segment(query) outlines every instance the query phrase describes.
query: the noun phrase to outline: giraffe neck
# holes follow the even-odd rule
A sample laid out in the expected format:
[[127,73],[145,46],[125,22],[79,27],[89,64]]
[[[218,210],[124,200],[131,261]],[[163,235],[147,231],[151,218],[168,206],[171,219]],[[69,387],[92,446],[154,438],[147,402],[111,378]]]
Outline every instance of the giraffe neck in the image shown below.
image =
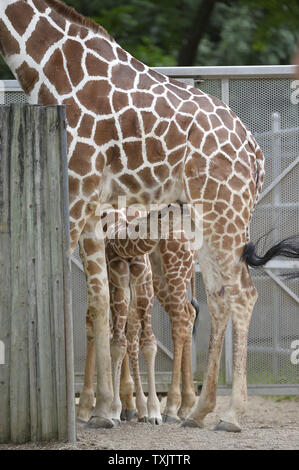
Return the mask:
[[[78,85],[82,86],[82,80],[84,76],[83,66],[79,64],[85,54],[84,45],[88,40],[96,42],[96,55],[103,60],[103,69],[112,62],[117,62],[119,56],[114,52],[120,48],[102,27],[76,13],[58,0],[29,0],[25,1],[1,0],[0,5],[0,52],[12,72],[21,85],[28,98],[30,103],[50,104],[61,103],[66,99],[71,96]],[[68,40],[72,41],[66,48],[65,45]],[[100,77],[100,69],[94,74]],[[81,20],[82,24],[78,24]]]

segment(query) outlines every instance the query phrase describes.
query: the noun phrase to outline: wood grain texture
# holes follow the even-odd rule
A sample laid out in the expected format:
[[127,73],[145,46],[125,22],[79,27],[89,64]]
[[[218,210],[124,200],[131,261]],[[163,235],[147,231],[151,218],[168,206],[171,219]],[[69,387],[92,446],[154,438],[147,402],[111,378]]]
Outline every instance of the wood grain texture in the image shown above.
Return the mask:
[[10,438],[10,413],[9,392],[10,370],[9,366],[10,360],[10,328],[11,294],[10,244],[10,226],[9,222],[10,216],[10,203],[9,199],[10,187],[10,162],[8,156],[9,127],[6,125],[5,120],[7,116],[7,108],[0,105],[0,202],[0,341],[4,342],[5,356],[5,364],[0,365],[0,442],[7,442]]
[[6,366],[0,366],[0,417],[0,442],[12,441],[18,444],[29,440],[75,440],[74,401],[67,398],[69,389],[73,390],[73,371],[66,365],[73,364],[72,349],[72,332],[69,327],[71,312],[71,280],[69,245],[67,165],[65,126],[65,113],[63,107],[55,106],[46,107],[23,105],[0,106],[0,235],[1,239],[0,310],[1,341],[5,340],[9,353]]

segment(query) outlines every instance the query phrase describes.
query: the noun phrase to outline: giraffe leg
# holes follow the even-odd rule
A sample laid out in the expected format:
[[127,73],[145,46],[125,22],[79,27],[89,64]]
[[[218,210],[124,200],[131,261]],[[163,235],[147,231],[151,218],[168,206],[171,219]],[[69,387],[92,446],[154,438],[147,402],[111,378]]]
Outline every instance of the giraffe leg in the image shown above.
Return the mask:
[[[151,424],[162,424],[162,419],[160,411],[160,403],[156,394],[155,377],[155,361],[157,350],[157,344],[155,336],[152,330],[151,317],[152,319],[153,293],[153,289],[151,281],[148,285],[143,285],[142,288],[151,292],[147,294],[148,298],[151,294],[151,301],[145,307],[142,313],[141,324],[142,322],[142,330],[140,340],[140,348],[146,363],[148,380],[148,397],[147,401],[148,419]],[[144,296],[140,295],[138,299],[144,299]],[[139,307],[139,313],[141,310],[140,305]],[[137,299],[137,307],[139,303]]]
[[99,220],[96,216],[93,215],[95,207],[95,203],[91,201],[81,201],[82,207],[79,218],[78,217],[78,212],[76,209],[76,203],[72,194],[70,189],[70,249],[72,254],[79,241],[84,228],[91,217],[90,223],[93,224],[95,220],[96,225]]
[[[169,238],[160,240],[158,247],[151,255],[153,278],[155,293],[171,320],[172,336],[174,348],[174,355],[171,385],[167,397],[167,402],[163,417],[164,421],[169,422],[175,422],[180,420],[177,414],[181,403],[181,397],[180,382],[182,367],[184,367],[183,376],[183,383],[184,401],[182,411],[183,414],[188,401],[193,402],[191,387],[192,378],[191,361],[191,349],[189,355],[187,343],[185,347],[185,343],[188,335],[190,319],[190,312],[193,316],[192,321],[193,324],[194,310],[190,304],[191,311],[189,311],[189,303],[187,299],[187,290],[193,270],[194,254],[184,233],[180,231],[172,232]],[[182,363],[183,350],[185,358],[184,362]],[[187,364],[189,359],[190,365]]]
[[85,368],[84,383],[83,388],[81,393],[77,413],[77,420],[80,422],[88,422],[90,415],[94,402],[94,377],[96,357],[95,352],[95,344],[93,324],[87,316],[86,321],[87,350],[86,355]]
[[[127,287],[115,287],[110,285],[111,307],[113,326],[113,337],[111,341],[111,346],[112,372],[114,396],[111,409],[112,414],[111,415],[113,419],[116,423],[120,423],[121,412],[122,406],[120,396],[120,380],[122,363],[126,353],[127,347],[127,342],[125,334],[125,328],[127,317],[130,293],[129,288],[129,274],[127,278],[128,283]],[[123,264],[127,264],[125,261],[119,261]]]
[[[216,404],[216,396],[221,353],[225,331],[230,314],[230,295],[228,289],[224,287],[223,268],[219,263],[220,255],[214,251],[204,246],[203,254],[200,258],[200,265],[206,289],[209,311],[211,319],[211,327],[208,357],[204,377],[202,390],[197,403],[182,426],[199,427],[203,427],[203,421],[206,415],[213,410]],[[228,285],[231,282],[227,280]]]
[[[147,421],[148,419],[154,424],[159,424],[162,422],[160,412],[160,405],[156,394],[155,383],[155,374],[154,367],[156,351],[157,347],[155,338],[153,334],[151,324],[152,310],[154,298],[151,265],[147,254],[142,256],[137,256],[131,261],[130,270],[131,301],[127,327],[128,353],[131,361],[136,393],[136,404],[139,421]],[[142,388],[139,367],[138,353],[139,351],[139,339],[138,334],[142,324],[142,331],[140,340],[141,348],[147,366],[148,380],[148,399],[147,401]]]
[[136,396],[136,405],[138,417],[138,421],[147,422],[148,418],[147,401],[143,391],[140,375],[138,354],[139,352],[139,337],[138,335],[141,323],[138,315],[136,311],[136,307],[131,305],[130,307],[127,325],[127,348],[132,367],[133,379],[134,379]]
[[131,421],[135,414],[134,396],[134,383],[130,373],[129,360],[128,354],[126,353],[122,363],[120,385],[120,395],[122,406],[121,419],[124,420]]
[[111,416],[116,424],[120,424],[121,407],[122,408],[120,396],[120,380],[122,363],[127,349],[127,342],[125,333],[125,329],[127,320],[130,297],[130,277],[129,262],[123,259],[116,254],[109,242],[106,243],[106,255],[110,292],[110,307],[112,319],[113,333],[110,346],[112,365],[113,388],[114,394],[111,409]]
[[237,282],[233,288],[231,288],[232,306],[233,336],[233,362],[234,366],[233,371],[232,396],[228,410],[224,413],[215,429],[220,430],[237,432],[242,431],[237,418],[246,411],[247,398],[246,363],[247,355],[247,350],[248,332],[252,311],[257,298],[257,292],[250,276],[247,266],[243,263],[240,273],[240,283]]
[[192,365],[192,334],[194,319],[194,309],[190,303],[188,306],[189,311],[192,311],[186,339],[184,344],[182,362],[182,399],[180,408],[178,412],[179,419],[185,420],[187,416],[190,412],[196,400],[196,397],[193,380]]
[[88,425],[91,427],[113,427],[114,423],[110,418],[110,409],[113,396],[111,373],[110,344],[109,313],[109,288],[107,276],[104,241],[100,231],[102,227],[97,216],[91,216],[87,222],[80,237],[80,252],[83,264],[87,282],[88,294],[88,316],[93,325],[95,344],[97,378],[96,401],[94,415],[89,421]]
[[181,421],[177,414],[179,408],[181,403],[181,396],[180,383],[181,375],[182,357],[184,345],[186,337],[186,325],[183,325],[181,321],[182,316],[181,312],[177,313],[173,307],[171,314],[171,322],[173,346],[174,355],[173,356],[172,381],[167,396],[167,400],[165,409],[163,413],[163,421],[171,423]]

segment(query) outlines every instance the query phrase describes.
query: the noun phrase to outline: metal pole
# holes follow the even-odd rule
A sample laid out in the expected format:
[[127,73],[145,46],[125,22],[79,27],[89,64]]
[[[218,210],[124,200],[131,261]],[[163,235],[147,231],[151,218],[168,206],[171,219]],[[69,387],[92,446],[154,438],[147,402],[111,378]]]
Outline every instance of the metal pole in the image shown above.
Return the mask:
[[[274,134],[273,139],[273,143],[272,172],[273,180],[280,175],[281,167],[281,135],[280,137],[281,120],[280,113],[276,112],[272,114],[272,129]],[[273,361],[273,367],[275,376],[278,378],[279,370],[279,359],[278,361],[279,348],[279,292],[276,285],[274,284],[273,300],[274,302],[274,320],[273,329],[274,327],[273,335],[274,349],[275,351]],[[279,208],[280,204],[280,194],[279,187],[275,186],[273,190],[273,204],[275,208]],[[275,233],[275,241],[279,241],[279,229],[275,227],[274,235]],[[275,221],[276,210],[274,213],[274,223]]]
[[[233,367],[233,335],[232,320],[230,316],[227,326],[224,340],[225,362],[225,377],[226,385],[232,385]],[[229,80],[230,79],[226,78],[221,80],[221,91],[222,101],[228,105],[229,105]]]

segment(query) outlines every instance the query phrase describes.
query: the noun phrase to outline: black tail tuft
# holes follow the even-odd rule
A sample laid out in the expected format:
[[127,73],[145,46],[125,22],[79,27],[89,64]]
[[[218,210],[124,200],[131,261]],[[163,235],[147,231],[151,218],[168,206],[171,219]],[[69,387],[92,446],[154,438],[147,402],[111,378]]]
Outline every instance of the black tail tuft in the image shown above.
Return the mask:
[[299,271],[290,273],[285,273],[281,274],[281,277],[287,280],[289,280],[298,279],[299,277]]
[[285,239],[280,242],[276,244],[267,251],[264,256],[261,257],[257,255],[256,251],[256,247],[253,243],[249,243],[245,245],[243,253],[242,258],[249,266],[253,267],[257,267],[265,265],[269,261],[276,256],[280,256],[290,258],[299,258],[299,234]]

